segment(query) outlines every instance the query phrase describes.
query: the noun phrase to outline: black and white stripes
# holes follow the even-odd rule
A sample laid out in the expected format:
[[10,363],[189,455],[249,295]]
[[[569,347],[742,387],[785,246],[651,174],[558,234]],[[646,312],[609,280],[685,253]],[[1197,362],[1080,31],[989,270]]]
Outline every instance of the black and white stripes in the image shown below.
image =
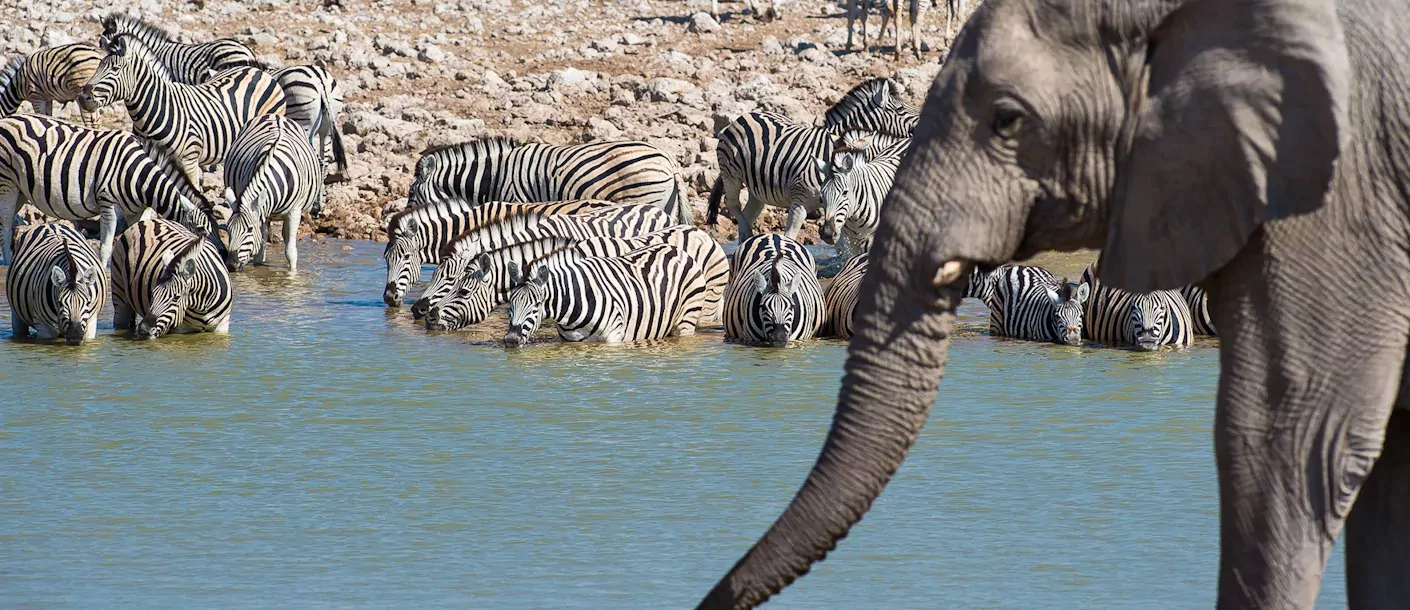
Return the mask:
[[130,329],[139,315],[142,320],[133,333],[137,338],[152,339],[170,333],[205,332],[228,333],[232,299],[230,279],[221,256],[210,239],[191,232],[180,225],[163,219],[140,221],[130,227],[118,238],[112,262],[112,285],[114,301],[114,327],[120,329]]
[[[22,102],[29,101],[38,114],[53,116],[55,103],[61,105],[77,100],[82,88],[96,71],[104,52],[96,47],[81,42],[39,50],[26,57],[13,57],[0,75],[0,117],[15,114]],[[84,112],[81,117],[86,125],[93,126],[92,114]]]
[[990,309],[990,334],[996,336],[1004,336],[1026,340],[1050,342],[1080,346],[1083,336],[1084,306],[1089,298],[1091,289],[1087,283],[1076,284],[1059,279],[1041,267],[1004,265],[990,273],[986,304]]
[[901,157],[910,146],[910,139],[906,138],[873,152],[851,148],[839,148],[833,155],[830,163],[819,159],[819,170],[824,176],[820,193],[823,209],[823,216],[819,228],[819,236],[825,243],[836,244],[839,238],[844,239],[848,247],[842,250],[844,257],[866,251],[879,223],[881,206],[891,188]]
[[1179,291],[1166,290],[1140,294],[1101,284],[1095,274],[1095,262],[1083,272],[1083,282],[1091,286],[1091,299],[1084,318],[1084,336],[1094,341],[1134,347],[1144,350],[1153,350],[1162,345],[1184,346],[1191,344],[1194,327],[1192,316],[1184,298]]
[[321,212],[324,191],[323,168],[320,156],[311,147],[307,135],[297,123],[281,115],[265,115],[252,122],[239,136],[228,152],[224,165],[227,201],[231,204],[232,215],[228,224],[227,266],[233,272],[252,262],[262,265],[265,261],[265,247],[269,237],[269,224],[275,216],[282,220],[284,247],[290,271],[297,270],[297,234],[302,215],[306,211],[317,217]]
[[100,35],[100,46],[111,51],[116,40],[123,35],[135,38],[150,50],[155,60],[165,68],[174,82],[191,85],[201,84],[220,71],[234,67],[258,67],[259,63],[251,50],[233,39],[221,39],[195,44],[180,43],[173,34],[155,25],[121,12],[107,14],[102,20],[103,31]]
[[32,227],[22,232],[16,240],[15,259],[6,276],[6,295],[11,311],[11,323],[15,337],[28,337],[31,328],[40,339],[64,338],[69,345],[77,345],[95,336],[97,320],[105,300],[108,289],[103,265],[78,231],[66,221],[60,221]]
[[801,244],[781,234],[757,235],[740,244],[734,256],[730,281],[725,292],[722,316],[726,340],[752,345],[785,346],[789,341],[812,338],[822,324],[824,313],[822,290],[817,280],[815,260]]

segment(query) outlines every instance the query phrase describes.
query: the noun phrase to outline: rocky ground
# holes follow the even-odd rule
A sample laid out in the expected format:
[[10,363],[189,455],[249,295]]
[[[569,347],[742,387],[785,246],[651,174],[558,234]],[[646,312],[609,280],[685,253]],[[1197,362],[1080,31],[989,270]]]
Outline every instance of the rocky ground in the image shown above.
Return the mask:
[[[0,0],[0,51],[10,55],[75,41],[97,41],[100,16],[114,10],[130,11],[175,30],[187,41],[234,36],[273,67],[312,62],[329,68],[340,80],[347,104],[339,123],[350,155],[348,180],[329,186],[324,218],[305,225],[305,231],[345,238],[382,240],[383,218],[403,208],[417,154],[427,146],[495,135],[559,144],[620,139],[643,140],[674,155],[686,177],[697,219],[704,219],[705,199],[717,172],[714,135],[738,115],[757,110],[781,112],[810,123],[852,86],[871,76],[892,76],[919,102],[948,46],[943,9],[925,9],[923,59],[893,60],[889,45],[871,52],[847,51],[845,4],[815,0],[784,1],[780,20],[758,23],[741,2],[720,1],[721,19],[709,17],[710,0],[343,0],[341,7],[324,7],[322,0],[207,0],[203,6],[177,0]],[[118,127],[126,122],[124,109],[108,108],[102,122]],[[716,229],[722,237],[733,238],[733,223],[724,219]],[[770,214],[761,222],[777,227],[783,214]],[[869,23],[874,38],[879,31],[880,18],[874,14]],[[805,242],[816,236],[810,222]]]

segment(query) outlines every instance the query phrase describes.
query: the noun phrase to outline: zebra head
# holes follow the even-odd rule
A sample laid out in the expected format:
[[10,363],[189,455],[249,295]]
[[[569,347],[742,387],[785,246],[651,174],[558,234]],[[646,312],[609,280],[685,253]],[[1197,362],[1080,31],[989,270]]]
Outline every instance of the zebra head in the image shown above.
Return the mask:
[[504,338],[505,347],[520,347],[526,344],[531,336],[539,327],[544,317],[549,293],[549,268],[545,265],[539,265],[530,272],[530,277],[526,280],[521,274],[519,265],[512,261],[506,264],[511,282],[515,287],[509,292],[509,317],[510,327]]
[[85,112],[94,112],[117,101],[125,100],[135,93],[136,79],[136,71],[145,64],[140,41],[128,34],[118,34],[106,46],[109,54],[101,60],[95,73],[81,89],[78,99],[79,106]]
[[1169,320],[1169,304],[1157,293],[1143,293],[1135,295],[1131,302],[1130,317],[1132,328],[1132,334],[1136,347],[1143,351],[1151,351],[1157,349],[1166,333]]
[[[231,188],[226,188],[226,198],[232,209],[231,216],[227,224],[228,244],[225,258],[227,269],[233,272],[240,270],[252,261],[261,244],[265,243],[267,236],[264,232],[265,226],[261,204],[248,198],[242,203]],[[248,188],[246,195],[253,195]]]
[[62,326],[58,331],[63,335],[68,345],[80,345],[98,315],[103,304],[102,272],[98,267],[86,264],[74,253],[74,248],[87,246],[66,240],[63,257],[51,269],[52,292]]
[[970,277],[965,297],[978,299],[987,305],[993,300],[995,288],[996,269],[982,270],[980,265],[974,265],[971,269]]
[[1053,306],[1050,333],[1057,343],[1069,345],[1080,345],[1082,340],[1084,305],[1091,293],[1088,283],[1075,283],[1063,281],[1055,286],[1049,286],[1048,294]]
[[760,330],[768,345],[774,347],[786,347],[793,333],[797,308],[793,298],[796,281],[796,276],[790,275],[782,277],[776,263],[769,272],[759,271],[755,278],[758,297]]
[[855,205],[856,192],[855,187],[865,165],[865,154],[859,151],[844,149],[836,152],[830,163],[822,159],[817,160],[817,169],[821,176],[821,200],[824,207],[823,218],[819,228],[819,236],[827,244],[835,244],[840,236]]
[[419,280],[423,262],[422,251],[424,244],[423,230],[418,220],[411,215],[403,216],[394,216],[389,223],[388,232],[388,242],[383,255],[387,269],[387,279],[383,296],[384,302],[390,307],[400,307],[403,299],[411,284]]
[[492,273],[492,261],[489,253],[482,253],[473,260],[452,295],[437,305],[428,309],[425,314],[425,326],[427,330],[459,330],[483,321],[499,303],[498,294]]
[[153,286],[149,305],[135,334],[140,339],[155,339],[178,327],[184,320],[188,299],[197,270],[198,260],[205,237],[196,237],[183,247],[164,251],[160,259],[161,269]]
[[441,171],[441,149],[430,149],[422,154],[416,165],[413,175],[413,181],[408,190],[408,209],[424,206],[434,201],[440,200],[448,195],[437,188]]
[[[463,247],[445,256],[437,268],[422,295],[413,305],[411,309],[414,318],[421,318],[431,309],[440,306],[457,291],[463,279],[474,270],[476,254],[481,250],[477,247],[473,248]],[[478,247],[478,242],[466,242],[476,244]]]

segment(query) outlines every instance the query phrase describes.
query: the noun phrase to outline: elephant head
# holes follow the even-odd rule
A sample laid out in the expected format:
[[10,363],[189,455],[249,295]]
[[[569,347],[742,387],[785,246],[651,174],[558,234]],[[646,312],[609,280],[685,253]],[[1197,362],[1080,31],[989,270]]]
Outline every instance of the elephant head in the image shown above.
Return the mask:
[[1349,60],[1335,8],[1330,0],[988,0],[966,23],[928,93],[913,143],[900,165],[874,241],[832,426],[812,471],[781,517],[701,602],[701,608],[750,608],[762,602],[811,569],[860,520],[903,461],[935,401],[958,305],[975,266],[985,268],[1045,251],[1102,248],[1101,277],[1111,284],[1138,292],[1177,287],[1206,277],[1232,259],[1262,222],[1312,211],[1324,204],[1347,123]]

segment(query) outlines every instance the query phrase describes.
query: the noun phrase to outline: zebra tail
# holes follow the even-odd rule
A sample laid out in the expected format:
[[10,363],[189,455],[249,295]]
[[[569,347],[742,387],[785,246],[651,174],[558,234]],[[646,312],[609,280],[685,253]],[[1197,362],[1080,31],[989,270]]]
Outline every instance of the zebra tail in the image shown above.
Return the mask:
[[724,194],[724,186],[723,176],[719,176],[713,185],[709,197],[707,219],[706,224],[712,226],[717,225],[720,204]]
[[347,168],[347,159],[340,129],[334,124],[332,131],[332,147],[335,165],[339,174],[346,174]]
[[683,176],[677,171],[674,176],[674,185],[673,190],[668,201],[668,208],[674,208],[680,224],[688,226],[693,226],[694,222],[694,218],[688,198],[686,195],[686,187]]

